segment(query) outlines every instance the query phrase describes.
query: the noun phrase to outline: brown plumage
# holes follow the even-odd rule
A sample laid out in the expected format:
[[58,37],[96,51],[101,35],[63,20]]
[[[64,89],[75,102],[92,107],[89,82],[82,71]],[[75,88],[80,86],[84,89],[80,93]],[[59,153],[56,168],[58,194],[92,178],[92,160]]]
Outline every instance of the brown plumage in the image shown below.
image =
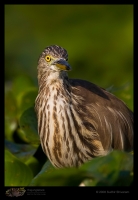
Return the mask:
[[78,166],[87,161],[98,156],[103,156],[115,149],[129,151],[133,149],[133,113],[124,103],[112,94],[90,82],[84,80],[74,79],[68,79],[67,71],[71,69],[71,68],[67,61],[68,55],[65,49],[56,45],[53,45],[46,48],[41,55],[38,62],[38,77],[39,91],[35,103],[35,108],[38,120],[38,130],[42,147],[48,158],[55,167],[67,167]]

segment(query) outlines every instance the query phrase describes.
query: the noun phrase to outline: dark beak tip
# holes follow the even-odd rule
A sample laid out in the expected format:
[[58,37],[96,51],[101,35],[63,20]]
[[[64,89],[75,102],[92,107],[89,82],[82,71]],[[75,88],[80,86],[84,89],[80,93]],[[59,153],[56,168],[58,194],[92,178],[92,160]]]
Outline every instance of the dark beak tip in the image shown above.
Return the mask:
[[73,69],[69,66],[67,66],[67,70],[70,71]]

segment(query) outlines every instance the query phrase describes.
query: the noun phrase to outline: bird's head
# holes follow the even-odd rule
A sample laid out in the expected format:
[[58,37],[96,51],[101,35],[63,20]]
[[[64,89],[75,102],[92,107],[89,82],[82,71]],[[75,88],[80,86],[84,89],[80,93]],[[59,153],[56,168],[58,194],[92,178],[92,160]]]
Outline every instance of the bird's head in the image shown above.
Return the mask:
[[41,68],[42,69],[46,72],[47,71],[54,72],[58,72],[67,71],[71,70],[71,67],[67,61],[68,60],[68,56],[67,51],[63,48],[59,46],[55,45],[51,45],[44,49],[44,50],[40,56],[39,58],[38,65],[38,71]]

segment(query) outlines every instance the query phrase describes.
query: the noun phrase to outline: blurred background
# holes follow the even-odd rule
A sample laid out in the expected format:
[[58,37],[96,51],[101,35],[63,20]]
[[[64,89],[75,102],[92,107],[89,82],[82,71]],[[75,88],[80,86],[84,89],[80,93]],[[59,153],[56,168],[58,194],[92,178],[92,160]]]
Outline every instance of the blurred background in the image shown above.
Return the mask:
[[[79,78],[88,80],[112,92],[128,104],[127,105],[133,110],[133,5],[5,5],[5,83],[11,84],[16,78],[24,80],[29,79],[37,88],[37,63],[39,56],[46,46],[53,44],[59,45],[63,47],[68,51],[69,57],[69,62],[72,67],[72,71],[68,73],[70,78]],[[19,84],[20,89],[24,83],[27,86],[26,80],[21,85]]]

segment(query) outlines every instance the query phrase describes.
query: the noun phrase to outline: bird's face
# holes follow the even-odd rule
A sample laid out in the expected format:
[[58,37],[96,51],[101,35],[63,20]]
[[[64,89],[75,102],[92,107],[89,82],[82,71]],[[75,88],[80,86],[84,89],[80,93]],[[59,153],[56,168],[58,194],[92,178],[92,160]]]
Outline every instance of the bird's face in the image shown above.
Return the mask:
[[38,66],[39,67],[44,66],[47,71],[51,70],[49,71],[67,71],[71,70],[71,67],[67,61],[67,56],[68,58],[67,52],[66,50],[61,47],[60,47],[56,45],[52,45],[52,46],[46,48],[42,53],[39,59]]

